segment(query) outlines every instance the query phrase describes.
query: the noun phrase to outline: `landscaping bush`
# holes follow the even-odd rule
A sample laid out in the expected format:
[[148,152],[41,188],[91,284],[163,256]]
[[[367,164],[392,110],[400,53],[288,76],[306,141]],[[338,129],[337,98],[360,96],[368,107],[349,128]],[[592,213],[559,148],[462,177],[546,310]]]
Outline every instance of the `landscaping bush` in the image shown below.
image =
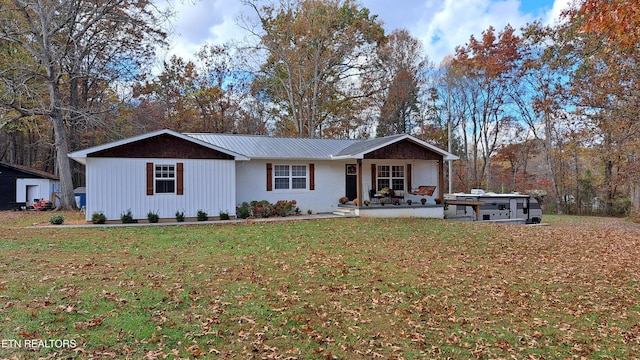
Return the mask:
[[177,222],[184,222],[185,219],[184,212],[178,211],[176,211],[175,216]]
[[159,221],[159,217],[158,212],[149,211],[147,215],[147,218],[150,223],[156,223]]
[[62,215],[53,215],[49,220],[50,223],[54,225],[59,225],[63,224],[64,220],[64,216]]
[[273,207],[275,214],[279,216],[284,217],[290,215],[295,211],[296,205],[297,204],[295,200],[288,201],[286,200],[280,200],[276,202],[276,203]]
[[222,220],[229,220],[230,218],[229,213],[227,212],[219,211],[219,219]]
[[131,209],[128,209],[127,212],[122,213],[120,217],[122,223],[124,224],[129,223],[133,223],[135,222],[132,215]]
[[205,211],[201,210],[198,210],[197,215],[197,220],[200,221],[207,221],[208,219],[208,215]]
[[274,214],[274,209],[273,205],[266,200],[259,201],[253,200],[250,205],[252,215],[255,217],[268,218]]
[[236,208],[236,213],[237,217],[242,219],[246,219],[251,216],[251,209],[249,203],[245,202],[244,201],[241,205]]
[[93,214],[92,212],[91,222],[94,224],[104,224],[106,221],[106,216],[101,212],[94,212]]

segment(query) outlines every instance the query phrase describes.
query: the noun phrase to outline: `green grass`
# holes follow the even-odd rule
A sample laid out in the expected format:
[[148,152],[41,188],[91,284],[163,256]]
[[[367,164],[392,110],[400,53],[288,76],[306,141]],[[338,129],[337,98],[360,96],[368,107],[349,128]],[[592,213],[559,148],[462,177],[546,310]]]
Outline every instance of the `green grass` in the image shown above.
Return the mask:
[[[41,348],[36,351],[0,347],[0,358],[38,359],[48,356],[62,358],[185,358],[215,356],[222,358],[444,358],[632,358],[640,356],[640,261],[640,227],[621,219],[544,216],[550,227],[495,225],[412,219],[351,219],[215,225],[111,228],[24,228],[33,223],[47,223],[47,213],[2,213],[0,258],[0,340],[55,339],[76,340],[76,349]],[[77,214],[65,213],[66,224],[81,219]]]

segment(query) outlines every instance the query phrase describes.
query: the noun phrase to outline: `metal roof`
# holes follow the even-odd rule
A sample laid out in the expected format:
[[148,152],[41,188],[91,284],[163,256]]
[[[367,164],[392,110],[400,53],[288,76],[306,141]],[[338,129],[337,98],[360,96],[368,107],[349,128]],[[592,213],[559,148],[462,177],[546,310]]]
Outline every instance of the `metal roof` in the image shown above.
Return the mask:
[[251,159],[275,159],[280,158],[293,159],[324,159],[328,160],[349,146],[359,142],[358,140],[354,140],[297,138],[284,138],[250,135],[222,134],[198,133],[196,134],[185,134],[197,139],[234,152],[242,154]]
[[394,142],[401,138],[405,135],[393,135],[385,137],[363,140],[358,141],[350,145],[350,146],[335,154],[336,157],[351,157],[355,156],[359,154],[367,153]]
[[283,138],[265,136],[249,135],[201,133],[187,133],[186,135],[221,148],[240,154],[252,159],[327,159],[364,158],[365,154],[402,140],[408,140],[442,155],[445,160],[458,160],[458,157],[446,151],[407,134],[401,134],[365,140],[341,139]]
[[412,136],[405,134],[395,135],[379,138],[363,140],[347,139],[288,138],[251,135],[199,133],[178,133],[171,130],[165,129],[101,145],[71,153],[69,157],[81,163],[86,163],[86,157],[92,153],[164,134],[172,135],[233,156],[237,160],[262,159],[290,159],[313,160],[350,159],[362,159],[366,154],[399,141],[408,140],[442,155],[445,160],[456,160],[458,157]]

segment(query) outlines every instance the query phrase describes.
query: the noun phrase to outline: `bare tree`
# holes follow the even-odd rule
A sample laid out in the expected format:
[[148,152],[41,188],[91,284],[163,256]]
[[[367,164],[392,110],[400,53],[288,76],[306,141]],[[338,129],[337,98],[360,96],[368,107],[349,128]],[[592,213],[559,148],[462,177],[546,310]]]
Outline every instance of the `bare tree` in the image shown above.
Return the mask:
[[[15,0],[0,2],[0,46],[12,50],[0,66],[0,76],[2,83],[0,105],[7,116],[0,127],[24,117],[41,116],[50,119],[53,128],[57,169],[61,185],[61,209],[75,208],[71,168],[67,154],[69,150],[69,138],[67,131],[71,132],[71,139],[75,139],[77,123],[107,109],[96,107],[90,108],[91,101],[98,98],[97,94],[107,88],[110,81],[140,75],[144,65],[154,54],[155,47],[163,42],[165,35],[159,28],[160,14],[151,1],[113,0],[94,2],[79,0]],[[72,140],[72,147],[79,145]]]

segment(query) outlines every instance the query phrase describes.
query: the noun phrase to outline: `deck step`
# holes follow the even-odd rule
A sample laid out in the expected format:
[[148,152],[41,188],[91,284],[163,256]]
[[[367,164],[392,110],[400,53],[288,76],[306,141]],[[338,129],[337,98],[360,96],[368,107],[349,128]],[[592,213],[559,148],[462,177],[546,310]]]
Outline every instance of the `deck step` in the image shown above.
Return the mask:
[[340,207],[333,211],[333,214],[341,216],[350,217],[354,217],[356,216],[355,211],[355,209],[351,208]]

